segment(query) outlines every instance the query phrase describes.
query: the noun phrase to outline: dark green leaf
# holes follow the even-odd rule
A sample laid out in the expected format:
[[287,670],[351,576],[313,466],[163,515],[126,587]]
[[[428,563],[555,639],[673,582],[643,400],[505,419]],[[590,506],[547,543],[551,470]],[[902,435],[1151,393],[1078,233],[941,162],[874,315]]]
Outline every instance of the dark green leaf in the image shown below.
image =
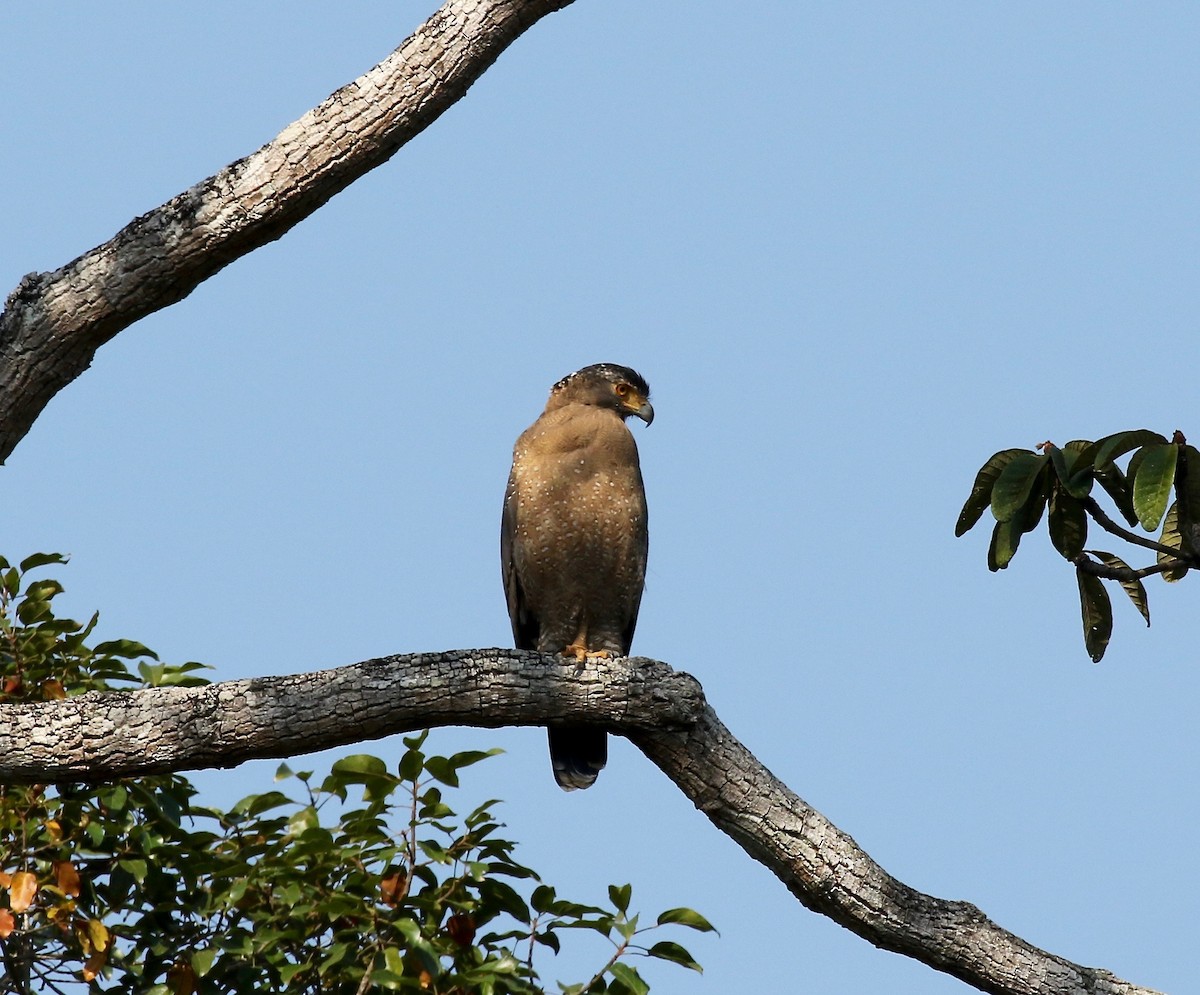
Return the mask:
[[1041,519],[1046,507],[1053,479],[1048,462],[1042,472],[1036,480],[1026,503],[1016,511],[1012,519],[1023,534],[1033,531],[1037,526]]
[[24,626],[31,627],[36,623],[44,619],[49,620],[52,616],[52,609],[46,600],[39,599],[35,596],[28,596],[19,603],[16,613],[18,619]]
[[102,788],[98,794],[98,798],[105,807],[114,811],[120,811],[124,809],[128,801],[129,791],[121,783]]
[[191,966],[198,976],[203,977],[208,974],[217,953],[217,948],[203,948],[192,953],[190,957]]
[[429,730],[424,730],[415,736],[409,737],[403,737],[402,741],[407,749],[419,750],[427,739],[429,734]]
[[602,916],[591,918],[579,918],[561,922],[557,924],[559,928],[586,929],[595,931],[605,936],[609,936],[616,926],[612,916]]
[[[68,558],[58,553],[35,553],[21,560],[19,567],[20,573],[25,573],[38,567],[50,564],[65,564]],[[5,559],[0,566],[7,568],[8,564]]]
[[543,884],[535,888],[530,897],[530,904],[534,911],[540,914],[550,911],[551,907],[555,900],[555,888]]
[[620,887],[613,885],[608,885],[608,892],[610,900],[616,910],[623,914],[627,914],[631,893],[631,884],[626,884]]
[[452,858],[446,850],[433,841],[429,840],[418,841],[418,847],[432,860],[438,863],[447,864],[452,862]]
[[36,580],[27,585],[25,596],[26,602],[35,601],[48,601],[65,590],[58,581],[51,579]]
[[383,760],[376,756],[365,754],[356,754],[341,758],[334,762],[331,769],[334,773],[341,775],[350,783],[355,783],[363,777],[382,777],[387,775],[387,767]]
[[135,659],[147,657],[158,661],[158,655],[139,642],[126,639],[118,639],[99,643],[92,649],[97,656],[112,656],[127,659]]
[[[1148,626],[1150,625],[1150,617],[1148,605],[1148,596],[1142,581],[1137,578],[1126,580],[1119,580],[1121,586],[1139,611]],[[1125,561],[1113,554],[1107,552],[1095,550],[1088,550],[1090,554],[1100,559],[1109,566],[1128,570],[1132,569]]]
[[459,787],[459,782],[456,769],[446,758],[439,756],[435,756],[425,759],[425,770],[438,781],[450,787]]
[[294,977],[298,974],[309,969],[310,965],[306,962],[296,963],[289,963],[285,962],[279,966],[279,974],[281,982],[285,985],[290,985]]
[[955,535],[960,537],[974,526],[990,504],[993,488],[999,476],[1004,469],[1016,456],[1024,454],[1033,455],[1029,450],[1019,449],[1009,449],[994,454],[977,473],[971,492],[961,511],[956,524]]
[[1164,436],[1150,430],[1133,430],[1116,433],[1103,438],[1093,444],[1094,449],[1090,452],[1086,451],[1081,454],[1081,459],[1085,460],[1091,457],[1091,463],[1098,474],[1107,471],[1115,459],[1129,452],[1147,445],[1162,444],[1167,442]]
[[344,942],[331,944],[324,952],[324,955],[318,969],[319,975],[326,976],[330,970],[341,963],[351,951],[351,944]]
[[612,965],[609,970],[615,979],[620,982],[633,995],[645,995],[649,990],[649,985],[643,980],[635,969],[624,963],[618,962]]
[[685,948],[679,944],[669,941],[660,941],[652,946],[647,952],[648,956],[676,963],[702,973],[702,968]]
[[527,904],[513,888],[502,882],[490,879],[481,883],[479,889],[480,898],[487,912],[504,911],[520,922],[529,923],[532,917]]
[[457,753],[448,758],[448,763],[456,770],[473,765],[485,759],[502,754],[504,750],[500,748],[493,748],[486,751],[470,750]]
[[414,782],[419,778],[424,769],[425,759],[423,753],[416,749],[410,748],[403,755],[399,765],[399,775],[402,780],[409,782]]
[[300,808],[292,814],[288,821],[288,830],[295,836],[299,836],[308,830],[319,828],[319,818],[316,808],[311,805]]
[[1092,478],[1089,466],[1076,475],[1074,469],[1079,457],[1079,450],[1059,449],[1051,444],[1047,444],[1045,451],[1054,467],[1060,486],[1077,499],[1081,499],[1089,495],[1092,485]]
[[262,794],[254,794],[247,796],[236,803],[230,811],[251,816],[259,815],[274,808],[287,804],[292,804],[291,799],[279,791],[270,791]]
[[1018,549],[1022,535],[1035,529],[1046,507],[1049,491],[1053,482],[1053,476],[1049,471],[1049,463],[1045,462],[1038,474],[1023,506],[1019,506],[1007,521],[999,522],[994,530],[988,554],[988,568],[994,571],[1006,568]]
[[1088,523],[1088,519],[1082,503],[1074,497],[1062,486],[1056,485],[1052,487],[1049,501],[1048,528],[1052,544],[1066,559],[1072,561],[1079,556],[1086,541]]
[[1111,463],[1107,470],[1102,473],[1097,472],[1095,478],[1113,501],[1122,516],[1128,525],[1133,526],[1138,525],[1138,519],[1133,507],[1131,489],[1125,475],[1117,465]]
[[330,777],[326,781],[327,787],[331,781],[342,784],[360,784],[364,786],[364,798],[371,801],[386,798],[398,782],[388,771],[386,763],[377,756],[366,754],[356,754],[339,759],[332,765]]
[[1196,555],[1200,550],[1200,451],[1190,445],[1180,446],[1175,482],[1175,489],[1179,505],[1178,528],[1181,536],[1185,538],[1184,548],[1192,555]]
[[1100,579],[1077,567],[1077,580],[1080,597],[1085,646],[1093,662],[1100,662],[1105,652],[1112,633],[1112,613],[1110,599]]
[[1019,522],[1012,520],[1002,522],[996,522],[988,553],[988,568],[993,572],[1007,568],[1018,547],[1022,533]]
[[1133,506],[1139,522],[1148,532],[1157,530],[1171,497],[1179,448],[1176,444],[1166,444],[1146,446],[1139,453],[1142,457],[1133,480]]
[[117,861],[117,865],[131,875],[134,880],[140,884],[145,880],[149,871],[149,867],[146,861],[141,859],[131,859],[121,859]]
[[657,925],[663,925],[671,923],[677,924],[703,932],[717,932],[713,926],[699,913],[692,909],[683,907],[666,910],[657,917]]
[[1013,518],[1016,514],[1029,500],[1039,476],[1048,463],[1048,457],[1028,452],[1015,457],[1004,467],[996,481],[991,494],[991,510],[997,521],[1004,522]]
[[589,915],[604,915],[604,910],[597,907],[556,899],[548,910],[556,916],[574,919],[581,919]]

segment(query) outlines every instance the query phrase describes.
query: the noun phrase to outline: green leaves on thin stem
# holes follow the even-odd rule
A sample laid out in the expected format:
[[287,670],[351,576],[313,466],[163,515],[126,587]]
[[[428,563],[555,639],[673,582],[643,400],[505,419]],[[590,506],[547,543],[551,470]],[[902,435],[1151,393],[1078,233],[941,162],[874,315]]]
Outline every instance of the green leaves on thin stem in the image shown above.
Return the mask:
[[[591,980],[582,985],[560,986],[564,995],[590,995],[604,991],[610,995],[642,995],[650,988],[636,969],[621,960],[630,955],[668,961],[698,972],[703,970],[686,948],[675,942],[661,940],[648,947],[641,941],[644,936],[665,926],[674,924],[703,932],[715,932],[714,927],[700,914],[688,908],[671,909],[661,914],[653,926],[639,926],[638,916],[629,917],[626,911],[631,894],[631,885],[609,887],[609,898],[617,912],[614,916],[597,909],[579,909],[580,915],[574,923],[556,924],[556,928],[581,928],[593,930],[605,936],[614,948],[611,958]],[[551,912],[556,908],[556,902],[543,900],[542,904]],[[605,975],[612,976],[606,984]]]
[[[996,453],[980,468],[955,526],[956,537],[970,530],[990,507],[995,523],[986,558],[991,571],[1005,570],[1017,553],[1022,537],[1035,529],[1046,512],[1049,537],[1054,550],[1076,566],[1085,645],[1093,661],[1100,661],[1107,647],[1112,631],[1112,609],[1103,581],[1116,579],[1149,625],[1148,595],[1141,578],[1157,572],[1170,582],[1182,578],[1190,567],[1200,566],[1200,453],[1177,431],[1170,440],[1156,432],[1144,429],[1116,433],[1094,442],[1076,439],[1060,449],[1047,441],[1034,450],[1008,449]],[[1090,521],[1125,542],[1153,550],[1158,558],[1153,566],[1135,569],[1113,553],[1085,550]],[[1160,535],[1151,539],[1117,525],[1092,496],[1097,483],[1129,526]],[[1129,457],[1124,469],[1115,461]]]
[[[558,951],[568,929],[595,929],[613,943],[612,955],[586,983],[560,987],[572,992],[640,995],[650,989],[632,962],[665,961],[700,971],[689,951],[669,938],[647,945],[646,938],[684,928],[712,930],[704,918],[690,909],[670,909],[651,926],[639,926],[629,884],[609,888],[609,908],[566,902],[517,858],[489,799],[460,817],[446,798],[467,769],[497,754],[496,749],[434,756],[425,733],[403,738],[391,760],[361,753],[338,759],[324,778],[280,764],[273,789],[245,797],[226,811],[198,803],[195,788],[179,776],[128,779],[110,784],[0,787],[0,957],[21,950],[24,976],[0,969],[0,994],[61,990],[86,983],[89,991],[135,991],[166,995],[216,995],[233,991],[284,991],[306,995],[350,995],[386,991],[449,995],[542,995],[534,950]],[[15,567],[0,557],[0,703],[33,702],[115,687],[203,683],[196,664],[166,665],[139,643],[120,639],[87,646],[96,617],[85,625],[55,616],[52,600],[63,590],[58,582],[27,579],[26,572],[64,559],[39,553]]]

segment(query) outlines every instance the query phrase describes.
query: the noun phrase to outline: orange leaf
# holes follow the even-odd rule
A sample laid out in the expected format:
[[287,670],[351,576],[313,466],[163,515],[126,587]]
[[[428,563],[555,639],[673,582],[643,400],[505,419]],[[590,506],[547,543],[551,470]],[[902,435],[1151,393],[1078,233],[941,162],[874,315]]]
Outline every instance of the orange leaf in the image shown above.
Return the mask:
[[81,892],[81,883],[78,873],[70,861],[54,862],[54,868],[58,887],[67,896],[73,898],[78,897]]
[[0,888],[4,888],[7,889],[11,884],[13,876],[6,872],[0,871]]
[[61,682],[55,679],[48,679],[42,682],[41,688],[43,695],[46,700],[59,700],[64,699],[68,696]]
[[12,933],[15,928],[15,919],[12,913],[7,909],[0,908],[0,939],[6,939]]
[[477,927],[474,919],[469,913],[457,912],[449,918],[446,928],[450,937],[457,945],[465,947],[470,946],[475,936]]
[[31,873],[24,870],[13,875],[9,888],[10,892],[10,909],[15,913],[25,912],[31,904],[37,892],[37,882],[35,876]]
[[49,819],[44,824],[47,831],[54,842],[61,842],[62,838],[62,830],[61,825],[56,819]]
[[409,883],[408,875],[401,869],[381,879],[380,885],[382,901],[390,907],[394,908],[404,901],[408,893]]
[[99,951],[92,954],[85,963],[82,969],[82,976],[85,981],[90,981],[95,979],[106,962],[108,956],[103,951]]
[[173,995],[194,995],[197,985],[197,975],[189,963],[177,963],[168,970],[166,978],[169,987]]

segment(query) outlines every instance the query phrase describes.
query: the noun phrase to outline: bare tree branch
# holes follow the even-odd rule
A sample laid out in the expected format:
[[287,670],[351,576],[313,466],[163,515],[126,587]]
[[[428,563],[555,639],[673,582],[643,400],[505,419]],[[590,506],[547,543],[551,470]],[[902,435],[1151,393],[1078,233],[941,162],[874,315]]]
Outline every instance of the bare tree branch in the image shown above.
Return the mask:
[[709,706],[697,723],[687,729],[669,732],[628,732],[629,738],[674,782],[712,822],[773,873],[808,909],[825,915],[880,948],[904,954],[959,979],[980,990],[998,995],[1146,995],[1152,990],[1132,985],[1101,969],[1086,968],[1043,951],[995,924],[971,903],[941,899],[919,892],[891,876],[847,835],[783,784],[729,732]]
[[226,265],[284,234],[359,177],[384,162],[455,103],[516,38],[545,15],[569,5],[573,0],[449,0],[389,57],[284,129],[273,141],[129,224],[108,241],[55,271],[26,275],[10,296],[0,317],[0,464],[9,456],[52,397],[89,367],[97,349],[140,318],[179,301]]
[[1039,949],[994,924],[973,905],[928,896],[892,878],[852,840],[778,780],[722,725],[694,679],[652,659],[588,660],[582,667],[558,657],[512,650],[488,649],[388,657],[334,670],[182,688],[87,694],[61,701],[0,706],[0,742],[13,745],[0,758],[0,783],[99,779],[236,764],[253,757],[282,757],[430,726],[539,725],[554,721],[591,722],[628,736],[717,827],[770,869],[805,906],[830,918],[880,947],[910,956],[986,992],[1002,995],[1154,995],[1101,970],[1082,967]]
[[565,662],[562,658],[518,650],[488,649],[384,657],[341,668],[294,675],[256,678],[183,688],[162,687],[130,692],[91,692],[62,701],[0,706],[0,742],[23,745],[0,754],[0,784],[85,781],[236,765],[250,759],[283,758],[415,730],[450,725],[493,727],[575,721],[606,724],[620,730],[681,725],[695,720],[703,706],[703,693],[695,679],[650,660]]

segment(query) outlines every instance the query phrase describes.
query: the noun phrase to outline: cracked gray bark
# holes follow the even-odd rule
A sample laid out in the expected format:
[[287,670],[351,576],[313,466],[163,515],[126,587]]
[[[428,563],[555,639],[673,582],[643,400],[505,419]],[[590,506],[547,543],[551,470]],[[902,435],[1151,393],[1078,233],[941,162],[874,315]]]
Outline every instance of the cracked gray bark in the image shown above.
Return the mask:
[[449,0],[387,59],[338,91],[282,131],[274,140],[130,223],[108,241],[53,272],[27,274],[9,297],[0,319],[0,465],[5,461],[54,395],[88,368],[98,348],[138,319],[177,302],[232,261],[281,236],[362,175],[381,164],[453,105],[515,39],[543,16],[569,5],[573,0]]
[[394,656],[312,673],[226,682],[199,687],[85,694],[62,701],[0,706],[0,741],[10,746],[0,758],[0,783],[47,783],[231,766],[252,758],[284,757],[435,726],[543,725],[554,722],[593,723],[630,738],[716,826],[775,874],[805,906],[830,918],[879,947],[910,956],[983,991],[1003,995],[1154,995],[1103,970],[1082,967],[1039,949],[990,921],[974,905],[927,896],[890,876],[844,833],[772,775],[722,724],[693,677],[648,659],[589,660],[581,667],[557,657],[514,650],[488,649]]
[[0,743],[23,745],[0,754],[0,783],[39,783],[92,780],[236,765],[250,759],[290,757],[420,729],[450,725],[493,727],[575,721],[610,723],[621,729],[678,727],[690,722],[704,700],[696,680],[649,660],[633,659],[616,666],[593,660],[582,666],[527,651],[484,649],[385,657],[335,669],[182,688],[155,688],[130,692],[92,692],[56,702],[0,706]]

